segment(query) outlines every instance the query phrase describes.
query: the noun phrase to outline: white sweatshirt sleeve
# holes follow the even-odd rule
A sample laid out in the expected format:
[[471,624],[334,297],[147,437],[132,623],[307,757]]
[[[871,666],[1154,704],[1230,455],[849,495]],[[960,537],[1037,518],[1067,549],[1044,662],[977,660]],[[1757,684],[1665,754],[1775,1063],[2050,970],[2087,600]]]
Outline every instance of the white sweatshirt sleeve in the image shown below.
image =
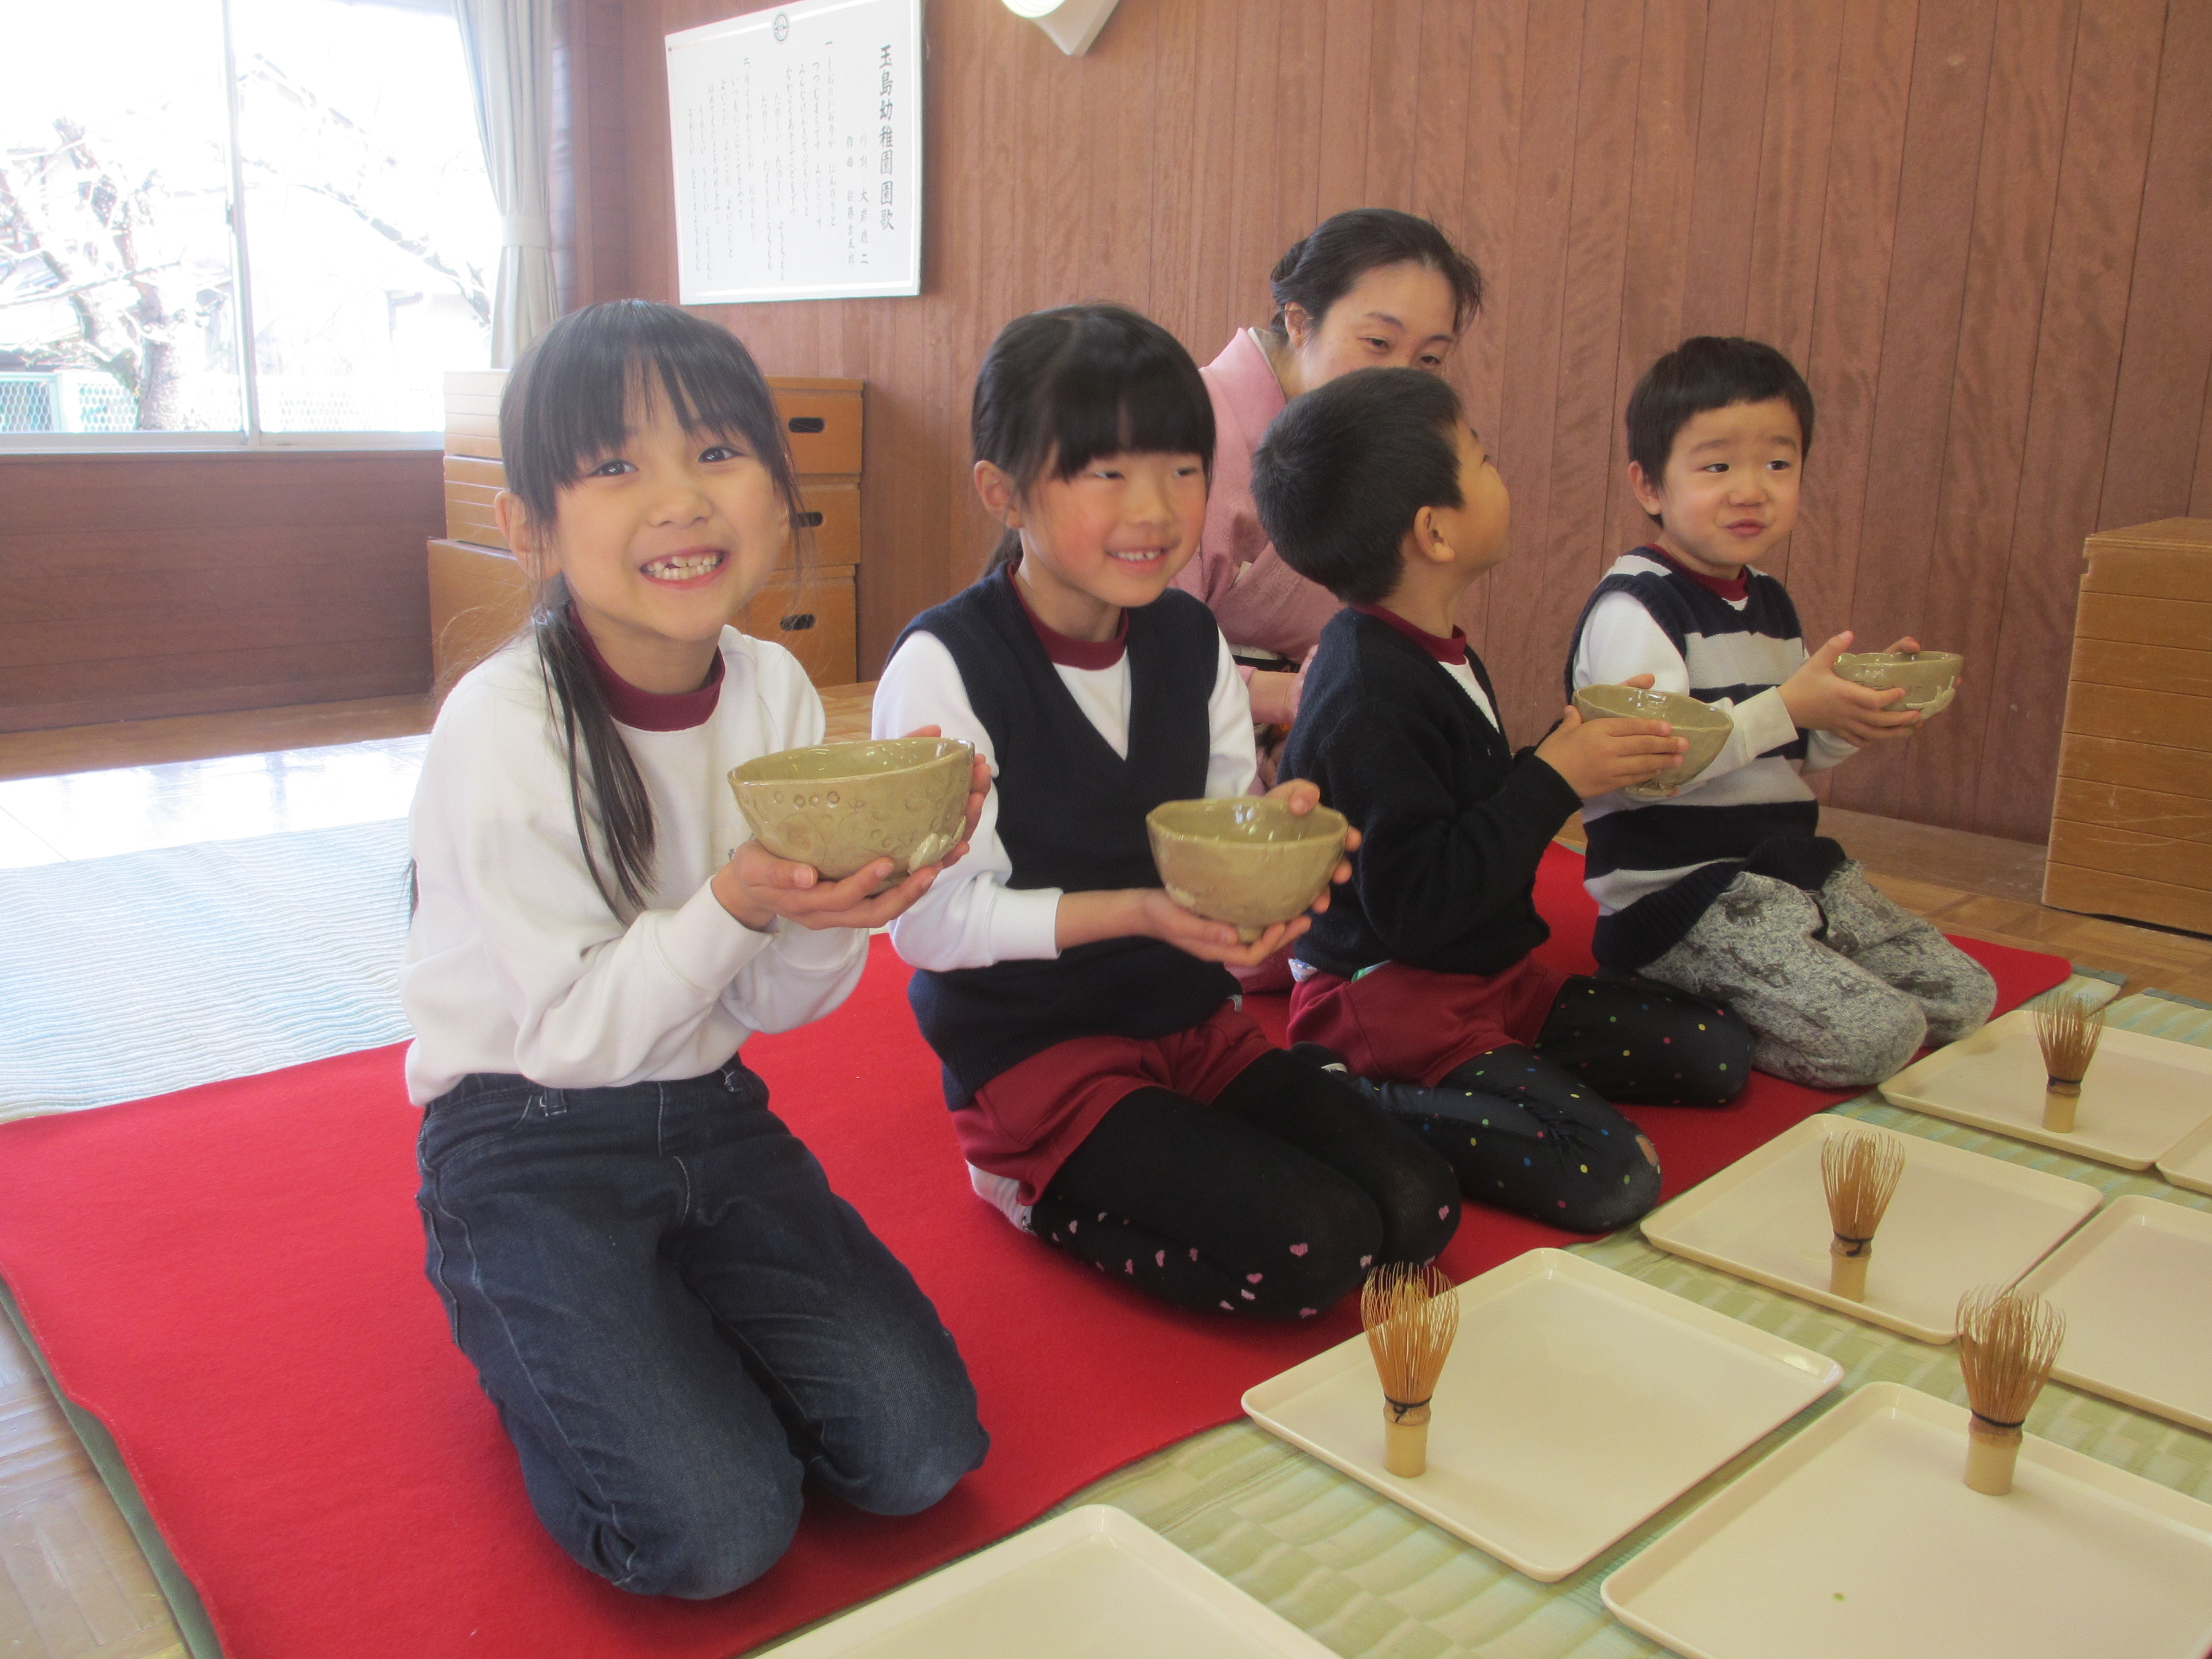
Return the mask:
[[[646,908],[624,923],[601,896],[578,840],[562,749],[547,729],[541,690],[535,684],[464,686],[448,703],[426,757],[410,825],[422,891],[401,976],[403,1000],[417,1031],[424,1076],[511,1070],[555,1087],[591,1087],[700,1074],[721,1063],[750,1031],[784,1030],[828,1012],[849,992],[865,964],[866,934],[853,930],[746,929],[721,908],[704,879],[722,860],[730,827],[680,822],[650,760],[642,765],[660,830],[656,863],[666,874]],[[811,724],[768,687],[744,715],[755,753],[818,739],[823,726],[818,699],[811,699]],[[677,755],[712,755],[703,733],[668,734]],[[505,706],[517,690],[540,698],[536,708]]]
[[[919,902],[891,924],[890,937],[901,957],[915,967],[936,971],[984,966],[999,961],[1054,959],[1060,888],[1013,890],[1004,884],[1012,873],[1012,859],[997,835],[997,791],[988,796],[967,855],[945,872]],[[927,724],[973,744],[998,775],[999,763],[989,735],[973,709],[950,651],[932,634],[911,635],[884,671],[875,696],[872,730],[877,738],[898,736]],[[1248,692],[1224,640],[1221,641],[1208,705],[1209,751],[1206,789],[1208,798],[1250,793],[1257,771]],[[1118,749],[1126,750],[1126,726],[1102,733]],[[1110,708],[1095,718],[1111,720]]]
[[[490,977],[514,1033],[508,1067],[551,1086],[594,1086],[661,1073],[691,1048],[732,981],[772,944],[772,936],[744,929],[702,889],[678,908],[646,910],[623,927],[596,889],[577,836],[566,785],[550,744],[501,743],[495,726],[454,733],[457,742],[433,743],[418,789],[415,837],[424,888],[416,936],[432,919],[451,921],[477,936],[476,967]],[[434,951],[440,940],[417,938],[417,943]]]
[[[1673,641],[1633,594],[1616,591],[1603,597],[1590,611],[1573,666],[1574,686],[1620,684],[1638,674],[1651,673],[1654,690],[1688,696],[1690,684],[1686,662]],[[1737,704],[1723,697],[1711,705],[1730,713],[1735,726],[1714,762],[1677,793],[1686,796],[1749,763],[1768,750],[1794,741],[1797,730],[1778,688],[1771,688]]]
[[1252,793],[1257,782],[1257,763],[1247,680],[1235,662],[1224,636],[1221,639],[1216,681],[1209,699],[1209,761],[1206,795],[1210,799]]
[[[1059,953],[1055,937],[1060,888],[1015,890],[1005,886],[1012,862],[997,833],[998,793],[994,787],[986,799],[967,854],[942,874],[920,901],[890,925],[893,946],[910,965],[933,972],[984,966],[998,961],[1054,959]],[[903,735],[926,725],[937,725],[944,736],[969,742],[998,776],[998,760],[988,732],[975,714],[951,652],[933,635],[921,630],[911,635],[885,666],[874,697],[872,732],[878,738]]]
[[1859,752],[1859,746],[1837,733],[1816,730],[1808,734],[1808,750],[1802,769],[1805,772],[1824,771]]

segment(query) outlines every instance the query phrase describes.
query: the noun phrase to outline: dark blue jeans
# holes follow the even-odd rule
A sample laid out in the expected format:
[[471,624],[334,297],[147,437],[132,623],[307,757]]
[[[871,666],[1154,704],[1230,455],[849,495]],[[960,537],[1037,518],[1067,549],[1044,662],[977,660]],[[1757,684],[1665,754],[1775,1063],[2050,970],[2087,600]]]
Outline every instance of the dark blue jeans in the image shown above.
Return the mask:
[[782,1555],[799,1520],[802,1478],[868,1511],[906,1515],[930,1506],[982,1460],[988,1442],[955,1342],[910,1275],[830,1186],[816,1158],[768,1109],[766,1085],[734,1058],[720,1073],[678,1082],[563,1091],[507,1075],[472,1075],[427,1108],[419,1149],[428,1273],[517,1450],[532,1504],[548,1530],[578,1563],[631,1592],[709,1598],[750,1583]]

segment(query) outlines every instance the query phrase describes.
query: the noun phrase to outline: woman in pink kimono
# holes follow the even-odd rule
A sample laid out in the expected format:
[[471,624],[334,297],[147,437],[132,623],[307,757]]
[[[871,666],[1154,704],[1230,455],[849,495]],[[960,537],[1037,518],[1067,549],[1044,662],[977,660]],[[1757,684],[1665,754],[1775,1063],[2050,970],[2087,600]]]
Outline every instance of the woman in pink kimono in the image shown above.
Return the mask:
[[1296,574],[1280,560],[1259,523],[1250,488],[1251,457],[1270,422],[1290,398],[1355,368],[1389,366],[1441,370],[1462,332],[1480,308],[1484,283],[1478,269],[1433,222],[1403,212],[1368,207],[1337,214],[1289,248],[1270,273],[1276,314],[1267,329],[1242,329],[1202,374],[1212,398],[1218,447],[1200,550],[1173,581],[1211,608],[1246,678],[1255,724],[1276,728],[1262,753],[1275,749],[1296,714],[1301,667],[1339,604],[1327,590]]

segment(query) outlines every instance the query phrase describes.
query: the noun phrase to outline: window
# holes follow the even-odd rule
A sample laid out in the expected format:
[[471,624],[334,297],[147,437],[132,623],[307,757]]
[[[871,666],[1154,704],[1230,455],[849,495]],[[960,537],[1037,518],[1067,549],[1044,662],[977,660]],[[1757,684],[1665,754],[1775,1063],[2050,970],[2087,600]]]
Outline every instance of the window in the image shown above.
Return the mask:
[[442,425],[441,373],[486,364],[501,227],[487,182],[459,30],[447,0],[50,0],[8,8],[0,38],[11,72],[0,110],[0,443],[11,447],[191,447],[406,441],[377,434],[433,433]]

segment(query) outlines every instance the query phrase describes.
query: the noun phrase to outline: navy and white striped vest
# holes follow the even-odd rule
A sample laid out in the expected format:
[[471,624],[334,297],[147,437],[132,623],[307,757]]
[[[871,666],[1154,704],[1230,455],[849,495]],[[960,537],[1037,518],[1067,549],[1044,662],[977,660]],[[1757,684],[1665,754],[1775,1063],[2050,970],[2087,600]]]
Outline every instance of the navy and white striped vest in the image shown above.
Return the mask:
[[[1808,737],[1801,728],[1790,741],[1680,798],[1646,801],[1616,793],[1584,804],[1583,815],[1589,837],[1585,883],[1601,909],[1594,945],[1601,963],[1620,970],[1641,967],[1671,948],[1744,867],[1814,888],[1842,861],[1841,848],[1818,836],[1819,805],[1801,776]],[[1594,608],[1607,595],[1625,592],[1641,604],[1683,656],[1692,696],[1702,702],[1739,705],[1782,683],[1807,659],[1799,621],[1785,586],[1772,577],[1748,569],[1746,599],[1733,604],[1640,548],[1622,556],[1596,587],[1578,619],[1568,655],[1569,693],[1585,626]]]

